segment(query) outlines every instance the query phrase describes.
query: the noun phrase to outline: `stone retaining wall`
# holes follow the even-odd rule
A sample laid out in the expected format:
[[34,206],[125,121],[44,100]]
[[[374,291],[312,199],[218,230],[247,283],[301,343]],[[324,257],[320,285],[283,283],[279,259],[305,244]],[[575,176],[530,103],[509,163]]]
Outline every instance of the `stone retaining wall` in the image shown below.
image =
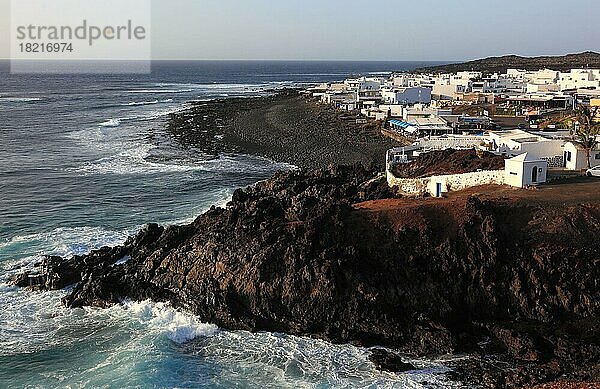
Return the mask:
[[387,173],[387,180],[390,187],[398,188],[402,193],[412,195],[421,195],[427,193],[436,197],[437,185],[439,182],[442,186],[442,193],[446,193],[452,191],[457,191],[477,186],[492,184],[503,185],[505,180],[505,170],[492,170],[490,171],[481,171],[477,172],[451,175],[431,176],[431,177],[411,179],[409,178],[396,178],[389,170]]

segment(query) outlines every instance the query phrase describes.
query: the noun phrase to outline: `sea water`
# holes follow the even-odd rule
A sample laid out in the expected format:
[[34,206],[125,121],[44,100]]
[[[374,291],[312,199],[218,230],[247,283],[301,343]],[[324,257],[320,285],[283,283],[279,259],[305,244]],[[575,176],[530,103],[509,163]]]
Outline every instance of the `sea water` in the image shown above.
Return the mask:
[[68,291],[31,293],[7,285],[9,277],[47,254],[66,256],[82,254],[99,247],[118,245],[146,223],[177,224],[189,222],[209,207],[226,203],[236,188],[252,184],[290,166],[256,157],[224,155],[215,161],[198,149],[180,147],[164,130],[169,114],[186,109],[192,101],[266,95],[276,88],[343,79],[350,74],[383,74],[420,65],[411,63],[269,62],[156,62],[150,75],[11,75],[5,62],[0,69],[0,387],[154,387],[158,388],[235,387],[277,388],[284,387],[441,387],[454,385],[443,378],[447,370],[441,361],[413,361],[418,370],[400,374],[378,372],[368,360],[368,349],[281,334],[226,331],[163,304],[151,302],[129,302],[107,309],[65,309],[59,301]]

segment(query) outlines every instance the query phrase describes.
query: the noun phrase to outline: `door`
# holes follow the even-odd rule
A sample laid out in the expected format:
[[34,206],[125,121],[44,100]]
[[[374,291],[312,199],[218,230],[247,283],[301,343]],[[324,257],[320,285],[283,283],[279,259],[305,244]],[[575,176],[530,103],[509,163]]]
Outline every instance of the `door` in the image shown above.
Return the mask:
[[538,170],[537,166],[534,166],[532,172],[532,183],[537,183],[538,179]]
[[436,183],[436,197],[440,198],[441,196],[442,198],[442,184],[440,183]]

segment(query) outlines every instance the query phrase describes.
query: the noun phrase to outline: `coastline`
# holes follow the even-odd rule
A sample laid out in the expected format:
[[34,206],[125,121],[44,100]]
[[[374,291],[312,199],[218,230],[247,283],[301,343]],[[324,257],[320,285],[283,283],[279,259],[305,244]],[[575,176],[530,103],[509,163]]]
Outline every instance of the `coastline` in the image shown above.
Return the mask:
[[196,147],[207,154],[216,157],[220,154],[242,153],[264,157],[279,162],[289,163],[302,169],[312,169],[325,168],[332,164],[342,164],[347,165],[358,163],[383,169],[386,150],[401,144],[382,135],[379,123],[372,121],[366,124],[356,124],[356,114],[339,112],[329,106],[319,104],[299,94],[297,90],[287,89],[266,97],[232,98],[195,103],[189,110],[171,115],[166,128],[168,133],[185,147]]
[[[576,184],[579,195],[573,198],[570,185],[551,185],[539,191],[515,191],[506,187],[489,186],[458,192],[442,202],[437,199],[391,199],[384,181],[372,181],[374,172],[357,168],[333,167],[324,171],[278,173],[271,179],[236,192],[226,209],[213,208],[189,225],[166,227],[151,224],[123,245],[94,251],[88,255],[66,259],[48,256],[41,265],[47,272],[18,276],[13,283],[36,290],[52,290],[78,283],[64,301],[69,307],[107,307],[125,300],[166,302],[197,315],[200,320],[230,330],[265,331],[315,337],[337,343],[390,347],[393,351],[374,351],[374,361],[382,370],[401,371],[406,366],[396,354],[423,357],[466,353],[469,357],[451,365],[450,379],[490,387],[523,387],[560,380],[589,381],[598,380],[593,362],[600,352],[594,329],[598,313],[597,294],[591,286],[599,270],[586,256],[599,249],[593,242],[598,233],[598,197],[593,179]],[[567,220],[588,232],[582,233],[570,224]],[[554,223],[540,221],[556,218]]]
[[[526,370],[539,362],[548,376],[557,378],[559,373],[542,357],[537,361],[518,359],[540,353],[537,330],[509,336],[507,332],[520,331],[511,324],[495,322],[470,333],[472,323],[461,323],[458,331],[449,324],[457,317],[442,319],[416,315],[423,309],[431,309],[431,303],[416,295],[409,297],[415,300],[397,304],[417,304],[407,322],[397,318],[386,324],[384,318],[372,319],[369,313],[378,314],[370,299],[385,305],[390,292],[386,288],[378,290],[380,282],[396,270],[391,260],[385,260],[386,268],[370,273],[371,269],[360,267],[356,253],[362,253],[373,264],[397,252],[380,253],[374,245],[357,243],[366,236],[385,241],[388,249],[396,245],[435,254],[428,245],[437,233],[445,234],[441,221],[448,222],[451,228],[463,222],[450,203],[441,214],[429,200],[389,200],[393,196],[380,182],[366,188],[362,185],[375,177],[375,171],[350,172],[339,166],[313,173],[308,170],[345,163],[373,163],[375,170],[383,164],[381,150],[389,141],[371,128],[362,129],[346,122],[357,131],[345,134],[344,120],[327,108],[314,105],[302,97],[284,93],[269,97],[223,100],[201,103],[190,111],[172,115],[168,130],[183,146],[196,147],[216,156],[222,153],[248,153],[294,164],[303,170],[299,173],[281,173],[251,189],[238,190],[226,210],[213,208],[190,225],[168,228],[151,226],[118,248],[100,250],[82,258],[87,267],[73,270],[59,258],[48,259],[59,282],[45,286],[50,289],[62,287],[61,279],[81,282],[67,303],[72,306],[90,305],[107,306],[124,297],[170,302],[224,328],[274,331],[315,336],[337,342],[357,342],[367,345],[388,345],[414,355],[434,355],[458,351],[472,351],[475,333],[494,333],[516,363],[520,376],[488,371],[476,366],[455,369],[456,379],[513,386],[528,382]],[[307,304],[301,299],[312,292],[308,289],[297,295],[290,291],[297,286],[307,287],[315,279],[291,279],[277,286],[268,283],[287,271],[276,260],[285,253],[287,239],[293,261],[309,263],[294,270],[308,273],[322,265],[335,269],[322,279],[322,292],[340,295],[332,300],[317,300],[318,311],[297,322],[285,323],[286,315],[293,313],[293,307],[282,308],[268,299],[283,295],[293,298],[292,305]],[[504,220],[493,208],[505,206],[506,197],[493,196],[485,206],[467,199],[455,203],[457,210],[474,208],[475,227],[490,217],[492,227]],[[319,322],[318,315],[340,307],[348,297],[360,302],[356,312],[342,314],[332,326]],[[386,229],[412,228],[406,221],[425,221],[403,245],[386,235]],[[481,234],[483,239],[472,238],[473,248],[494,244],[487,231],[470,230]],[[348,276],[363,278],[354,289],[335,284],[338,278]],[[256,283],[238,284],[225,274],[229,272],[242,278],[257,273]],[[311,242],[319,242],[323,250],[313,264],[309,258]],[[193,297],[207,294],[214,297],[217,305],[205,307]],[[234,242],[244,235],[257,250],[244,253],[243,242]],[[329,250],[357,261],[336,264]],[[354,246],[355,253],[340,251],[337,239],[346,239],[346,248]],[[196,285],[188,285],[190,272],[210,279],[206,283],[199,278],[193,280]],[[361,321],[379,327],[375,333],[365,325],[354,326]],[[242,308],[228,300],[227,293],[233,293],[235,301],[242,301]],[[186,276],[182,278],[177,261],[184,261]],[[227,278],[234,292],[222,288],[223,278]],[[133,259],[115,268],[115,263],[127,256]],[[302,119],[319,110],[318,120]],[[274,244],[279,251],[270,254],[266,245]],[[291,131],[299,122],[307,132]],[[432,270],[416,266],[414,275]],[[280,125],[286,137],[274,137]],[[373,147],[362,147],[370,138],[375,140]],[[137,276],[133,271],[141,267],[147,272]],[[449,245],[456,245],[456,236],[449,236]],[[186,245],[193,245],[199,252],[187,251]],[[242,264],[245,270],[240,274],[234,265]],[[262,290],[269,294],[266,301],[261,301]],[[203,263],[201,270],[195,268],[194,260]],[[185,290],[183,294],[167,292],[176,289]],[[398,278],[410,282],[408,273]],[[211,241],[211,232],[222,238]],[[441,301],[445,293],[441,292],[434,297]],[[335,280],[333,286],[327,286],[327,279]],[[436,276],[430,282],[441,282]],[[88,278],[75,279],[80,274]],[[260,256],[255,264],[254,255]]]

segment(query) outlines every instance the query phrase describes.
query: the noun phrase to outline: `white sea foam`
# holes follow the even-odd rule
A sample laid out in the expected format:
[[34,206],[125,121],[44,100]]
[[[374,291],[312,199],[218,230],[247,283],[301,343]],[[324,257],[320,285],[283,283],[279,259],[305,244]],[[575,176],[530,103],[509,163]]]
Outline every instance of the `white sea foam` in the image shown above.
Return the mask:
[[286,163],[277,163],[261,157],[247,156],[242,155],[236,156],[223,155],[216,159],[200,160],[183,164],[179,161],[175,163],[161,163],[149,160],[150,155],[153,150],[158,150],[157,146],[149,144],[139,144],[115,155],[103,158],[87,163],[82,167],[68,170],[85,175],[110,174],[135,175],[149,175],[163,173],[168,173],[202,171],[220,173],[232,173],[261,174],[270,173],[280,170],[292,170],[297,167]]
[[397,374],[378,371],[369,360],[370,350],[350,345],[337,345],[314,339],[271,333],[223,332],[213,335],[208,341],[190,348],[205,359],[218,365],[220,370],[217,382],[241,379],[240,385],[263,382],[272,387],[284,388],[313,387],[410,388],[440,388],[463,387],[462,385],[448,381],[444,374],[449,371],[442,361],[434,361],[405,359],[415,366],[416,370]]
[[[378,371],[368,359],[370,350],[350,345],[336,345],[313,339],[273,333],[255,333],[222,331],[216,326],[202,322],[198,317],[173,308],[163,303],[127,301],[105,310],[93,308],[68,310],[59,302],[66,292],[30,293],[0,284],[0,356],[21,355],[53,350],[70,350],[82,347],[93,347],[94,357],[90,358],[70,353],[62,354],[60,360],[52,363],[63,371],[59,378],[52,372],[37,377],[37,384],[45,386],[101,386],[103,382],[121,386],[138,385],[146,380],[134,373],[140,363],[148,367],[143,371],[159,369],[163,386],[178,387],[194,386],[195,378],[181,373],[180,369],[164,369],[164,361],[173,361],[183,368],[202,374],[210,374],[215,384],[231,382],[241,385],[262,385],[281,388],[314,387],[440,388],[463,387],[458,383],[449,382],[445,377],[447,360],[409,360],[418,370],[397,374]],[[215,374],[200,370],[207,364],[219,367]],[[177,345],[175,349],[164,342],[172,342]],[[40,374],[38,367],[32,367],[35,373]]]
[[[68,350],[78,347],[93,347],[95,358],[83,358],[67,352],[58,363],[62,372],[58,377],[53,371],[37,377],[37,384],[45,386],[101,386],[107,382],[121,386],[134,386],[144,382],[143,376],[131,374],[141,362],[151,370],[159,368],[163,385],[173,387],[194,386],[195,380],[177,370],[161,370],[165,362],[175,360],[184,369],[201,369],[207,364],[219,367],[213,378],[215,383],[233,383],[285,388],[308,387],[447,388],[463,386],[446,380],[445,373],[449,370],[443,365],[448,361],[407,360],[419,369],[399,374],[379,372],[368,359],[370,350],[349,345],[335,345],[319,340],[272,333],[256,333],[223,331],[191,314],[175,309],[164,303],[127,301],[105,310],[91,308],[70,310],[62,306],[61,299],[66,292],[31,293],[0,283],[0,356],[22,355],[53,350]],[[125,233],[112,233],[96,228],[59,229],[47,234],[22,235],[2,244],[1,249],[26,242],[37,247],[46,246],[57,254],[76,253],[96,247],[123,241]],[[172,342],[177,346],[169,346],[167,342]],[[74,364],[78,367],[69,369]]]
[[175,309],[164,303],[155,303],[150,301],[140,302],[128,302],[123,302],[122,306],[132,318],[138,321],[148,327],[148,329],[161,333],[165,333],[167,337],[176,343],[184,343],[194,339],[200,336],[212,336],[218,332],[218,327],[214,325],[203,323],[195,316]]
[[198,99],[190,100],[192,102],[208,102],[215,101],[215,99],[213,98],[199,98],[202,96],[197,96],[199,97]]
[[54,255],[66,257],[85,254],[92,250],[107,246],[114,246],[122,243],[139,228],[129,230],[117,231],[108,230],[98,227],[77,227],[71,228],[61,227],[48,232],[15,236],[0,243],[0,255],[3,259],[2,264],[4,271],[0,278],[0,282],[16,272],[19,272],[21,267],[30,267],[39,261],[42,255]]
[[[126,122],[143,121],[149,121],[157,119],[176,113],[185,111],[191,108],[192,104],[186,103],[180,106],[166,108],[154,109],[145,111],[133,116],[108,119],[98,124],[101,127],[112,128],[120,126]],[[157,99],[156,103],[152,102],[142,103],[143,102],[126,104],[132,106],[156,105],[160,102]],[[173,100],[166,100],[163,102],[169,102]]]
[[131,93],[150,94],[154,94],[175,93],[182,93],[191,92],[194,90],[192,89],[142,89],[138,90],[132,90],[125,92],[127,93]]
[[273,173],[280,170],[295,170],[298,168],[290,163],[275,162],[266,158],[256,156],[244,155],[238,155],[234,156],[226,155],[221,155],[219,158],[203,162],[202,165],[206,171],[228,173],[243,173],[256,174]]
[[133,106],[152,105],[157,104],[161,101],[157,100],[152,100],[154,101],[133,102],[122,104],[120,105],[122,106]]
[[225,208],[230,201],[232,200],[232,196],[235,190],[234,188],[221,188],[215,195],[214,200],[211,205],[202,207],[190,211],[190,216],[180,219],[171,221],[166,223],[168,225],[185,225],[193,223],[199,215],[201,215],[208,211],[212,206],[223,208]]
[[254,88],[261,88],[270,85],[266,83],[260,84],[237,83],[225,84],[218,83],[208,84],[186,83],[160,83],[155,85],[160,87],[175,88],[186,88],[187,90],[214,89],[222,90],[229,89],[233,89],[240,90]]
[[171,108],[151,110],[135,117],[131,118],[133,120],[138,120],[143,121],[152,120],[160,118],[176,113],[185,111],[191,108],[192,104],[186,103],[180,106]]
[[133,175],[181,172],[185,172],[205,169],[201,166],[159,163],[146,160],[150,155],[150,151],[158,147],[150,144],[138,144],[136,147],[127,149],[116,155],[99,159],[88,163],[81,167],[72,170],[80,174],[86,175],[107,174],[112,174]]
[[44,99],[40,98],[34,98],[14,97],[0,97],[0,102],[17,103],[26,103],[42,101]]
[[99,124],[99,126],[104,127],[117,127],[121,125],[121,119],[113,118],[114,119],[109,119]]
[[160,83],[155,85],[160,87],[171,88],[185,88],[189,90],[206,94],[224,97],[234,96],[253,95],[260,95],[267,90],[281,88],[281,87],[294,85],[295,83],[291,81],[278,81],[276,82],[258,83],[254,84],[242,83],[220,84],[219,83],[209,84],[183,83]]

